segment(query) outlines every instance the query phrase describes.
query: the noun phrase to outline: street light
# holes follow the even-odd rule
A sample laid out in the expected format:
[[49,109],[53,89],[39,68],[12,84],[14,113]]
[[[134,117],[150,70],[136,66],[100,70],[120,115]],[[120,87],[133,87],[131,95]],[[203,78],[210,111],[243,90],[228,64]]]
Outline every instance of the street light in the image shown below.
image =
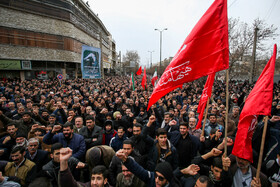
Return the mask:
[[167,28],[165,28],[161,30],[157,29],[153,29],[156,31],[159,31],[160,33],[160,65],[159,69],[161,69],[161,65],[162,51],[162,32],[165,30],[167,30]]
[[148,51],[150,54],[150,68],[152,68],[152,53],[155,51]]

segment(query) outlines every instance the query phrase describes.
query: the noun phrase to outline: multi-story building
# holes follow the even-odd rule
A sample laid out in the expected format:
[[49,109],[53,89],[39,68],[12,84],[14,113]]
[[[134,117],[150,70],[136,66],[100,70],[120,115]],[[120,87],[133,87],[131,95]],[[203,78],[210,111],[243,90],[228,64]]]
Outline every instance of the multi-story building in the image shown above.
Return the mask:
[[116,45],[110,33],[96,14],[95,15],[88,5],[81,0],[0,0],[0,78],[12,78],[19,77],[22,79],[43,78],[47,77],[52,78],[59,74],[63,74],[65,78],[75,78],[81,76],[81,57],[82,45],[93,46],[91,47],[101,48],[102,57],[101,59],[105,72],[110,72],[116,62]]

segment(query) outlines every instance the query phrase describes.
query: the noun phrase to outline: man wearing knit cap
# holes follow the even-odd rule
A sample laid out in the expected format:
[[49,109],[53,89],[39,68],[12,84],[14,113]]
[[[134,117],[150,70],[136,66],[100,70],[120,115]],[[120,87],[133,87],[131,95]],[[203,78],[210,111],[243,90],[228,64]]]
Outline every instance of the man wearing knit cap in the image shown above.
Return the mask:
[[174,176],[173,175],[173,171],[171,165],[167,162],[164,162],[157,164],[155,171],[155,180],[156,186],[164,186],[173,180]]
[[[181,186],[181,185],[177,178],[173,175],[173,171],[171,166],[168,162],[164,162],[157,164],[155,171],[153,172],[145,170],[144,168],[137,163],[131,158],[127,156],[123,149],[120,149],[116,154],[117,157],[121,159],[123,163],[129,171],[130,171],[136,176],[147,184],[148,187],[177,187]],[[197,174],[198,169],[196,165],[193,164],[188,167],[184,169],[184,174],[188,174],[193,175]]]

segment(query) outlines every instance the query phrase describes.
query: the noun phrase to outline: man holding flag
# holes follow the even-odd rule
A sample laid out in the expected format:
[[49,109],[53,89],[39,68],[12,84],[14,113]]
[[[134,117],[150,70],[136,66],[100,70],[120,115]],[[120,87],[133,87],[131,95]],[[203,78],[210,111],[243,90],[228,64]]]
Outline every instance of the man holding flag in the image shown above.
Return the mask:
[[[265,176],[250,165],[253,161],[252,138],[255,128],[257,123],[258,115],[271,116],[271,107],[273,96],[273,81],[277,48],[275,44],[272,57],[267,64],[255,85],[253,89],[246,100],[245,104],[241,113],[239,122],[238,129],[232,154],[236,156],[236,158],[238,169],[231,171],[234,176],[233,182],[233,186],[238,186],[246,184],[246,185],[252,183],[256,185],[267,186],[267,180]],[[260,155],[262,156],[263,153],[261,148]],[[260,167],[261,163],[260,161],[258,167]],[[246,176],[247,180],[243,181]],[[260,178],[257,177],[260,175]],[[267,119],[266,124],[267,126]]]

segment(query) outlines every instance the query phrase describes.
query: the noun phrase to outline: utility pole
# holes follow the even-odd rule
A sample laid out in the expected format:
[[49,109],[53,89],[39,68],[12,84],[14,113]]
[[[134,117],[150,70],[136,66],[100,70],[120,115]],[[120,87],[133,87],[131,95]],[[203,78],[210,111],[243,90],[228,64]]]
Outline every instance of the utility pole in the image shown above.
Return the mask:
[[122,60],[121,57],[121,51],[119,51],[119,61],[120,65],[119,63],[120,67],[119,65],[120,71],[121,75],[122,73],[124,70],[123,71],[123,66],[121,60]]
[[255,61],[256,57],[256,50],[257,38],[258,30],[259,30],[256,25],[254,32],[254,41],[253,46],[252,57],[251,72],[251,78],[250,83],[253,83],[255,75],[256,75],[256,65]]
[[[152,53],[155,51],[148,51],[150,54],[150,68],[152,68]],[[147,67],[149,67],[148,65]]]
[[158,70],[160,74],[161,72],[161,67],[162,53],[162,33],[164,30],[168,30],[169,29],[165,28],[161,30],[157,29],[153,29],[156,31],[159,31],[160,35],[160,61],[159,70]]

